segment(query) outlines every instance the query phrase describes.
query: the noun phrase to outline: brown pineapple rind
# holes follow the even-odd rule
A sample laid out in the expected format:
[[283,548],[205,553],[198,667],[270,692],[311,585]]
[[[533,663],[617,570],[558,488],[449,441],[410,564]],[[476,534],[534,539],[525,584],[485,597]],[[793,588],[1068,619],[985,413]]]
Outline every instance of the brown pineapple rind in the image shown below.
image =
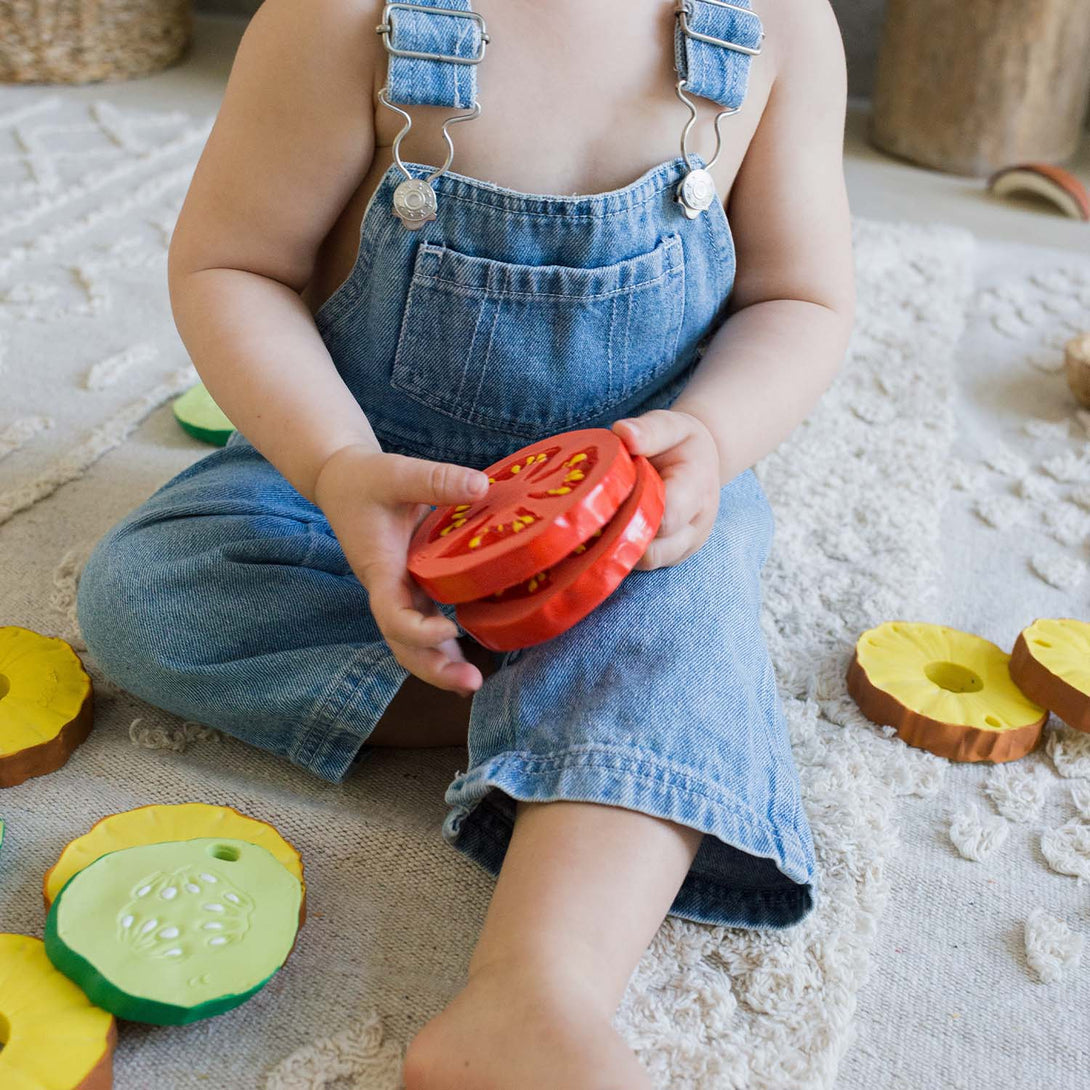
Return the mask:
[[0,788],[16,786],[30,778],[47,774],[56,770],[64,765],[78,746],[88,737],[93,725],[93,685],[89,685],[87,694],[77,714],[54,738],[35,746],[16,751],[0,758]]
[[112,1090],[113,1084],[113,1056],[116,1045],[117,1037],[116,1020],[112,1023],[107,1039],[106,1048],[99,1062],[73,1090]]
[[876,724],[893,726],[898,736],[908,744],[951,760],[964,762],[989,761],[999,763],[1015,760],[1032,751],[1040,741],[1048,713],[1044,713],[1038,720],[1016,730],[992,731],[962,724],[942,722],[923,715],[907,707],[890,694],[871,683],[855,652],[850,664],[847,677],[848,690],[864,715]]
[[1069,726],[1080,731],[1090,732],[1090,694],[1081,691],[1051,671],[1039,660],[1034,657],[1021,632],[1013,648],[1009,668],[1012,679],[1028,698],[1048,709]]

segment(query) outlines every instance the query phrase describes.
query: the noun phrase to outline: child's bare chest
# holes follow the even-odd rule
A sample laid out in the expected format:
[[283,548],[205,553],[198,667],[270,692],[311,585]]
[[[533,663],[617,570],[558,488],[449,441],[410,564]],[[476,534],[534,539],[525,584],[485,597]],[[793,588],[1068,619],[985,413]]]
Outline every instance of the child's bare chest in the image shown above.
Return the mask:
[[[599,193],[626,185],[652,167],[681,153],[680,135],[690,113],[675,91],[673,0],[615,0],[587,5],[584,0],[558,0],[545,5],[517,0],[475,0],[474,8],[485,20],[490,41],[477,71],[479,117],[447,127],[455,148],[450,170],[523,192],[568,195]],[[358,246],[360,225],[370,197],[393,161],[392,145],[405,120],[377,99],[386,79],[386,53],[377,40],[374,88],[375,148],[373,162],[323,243],[313,278],[304,296],[314,312],[351,270]],[[768,95],[760,58],[752,65],[745,111],[722,122],[723,150],[712,169],[720,199],[725,201]],[[402,160],[441,166],[447,153],[441,123],[454,113],[441,107],[409,106],[413,124],[398,148]],[[721,107],[705,98],[690,96],[699,114],[688,138],[688,149],[710,158],[715,148],[713,119]]]

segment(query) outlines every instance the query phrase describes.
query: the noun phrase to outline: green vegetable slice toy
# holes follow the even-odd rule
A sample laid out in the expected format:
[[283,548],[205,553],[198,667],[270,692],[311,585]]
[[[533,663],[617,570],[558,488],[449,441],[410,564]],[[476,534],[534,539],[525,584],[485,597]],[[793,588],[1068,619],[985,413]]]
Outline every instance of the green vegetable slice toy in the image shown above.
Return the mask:
[[266,849],[241,839],[204,838],[145,845],[108,853],[71,877],[54,901],[46,921],[45,949],[54,966],[81,987],[93,1003],[122,1019],[162,1025],[185,1024],[235,1008],[263,987],[288,957],[296,937],[302,892],[300,882]]
[[204,385],[199,383],[178,397],[173,404],[173,411],[181,427],[194,438],[216,446],[223,446],[236,429],[231,422],[215,402]]

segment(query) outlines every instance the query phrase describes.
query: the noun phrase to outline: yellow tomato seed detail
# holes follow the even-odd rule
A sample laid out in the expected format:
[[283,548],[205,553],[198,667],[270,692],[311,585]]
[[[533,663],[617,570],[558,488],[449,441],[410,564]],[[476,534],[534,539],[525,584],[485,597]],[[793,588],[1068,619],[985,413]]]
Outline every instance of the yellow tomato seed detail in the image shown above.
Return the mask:
[[481,543],[482,538],[480,536],[476,536],[470,540],[469,545],[470,548],[477,548]]
[[516,474],[520,472],[522,467],[520,464],[514,464],[511,468],[511,473]]

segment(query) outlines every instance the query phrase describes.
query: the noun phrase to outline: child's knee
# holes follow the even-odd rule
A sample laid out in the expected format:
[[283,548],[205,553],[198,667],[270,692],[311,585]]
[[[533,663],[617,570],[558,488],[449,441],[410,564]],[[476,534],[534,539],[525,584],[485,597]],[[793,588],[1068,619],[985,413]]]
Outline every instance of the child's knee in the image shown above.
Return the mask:
[[154,552],[136,541],[140,531],[127,530],[119,523],[98,541],[80,573],[76,603],[78,624],[89,653],[101,671],[112,680],[126,688],[135,690],[141,678],[145,678],[166,659],[156,620],[152,597],[155,586],[162,587],[162,567],[154,563]]

